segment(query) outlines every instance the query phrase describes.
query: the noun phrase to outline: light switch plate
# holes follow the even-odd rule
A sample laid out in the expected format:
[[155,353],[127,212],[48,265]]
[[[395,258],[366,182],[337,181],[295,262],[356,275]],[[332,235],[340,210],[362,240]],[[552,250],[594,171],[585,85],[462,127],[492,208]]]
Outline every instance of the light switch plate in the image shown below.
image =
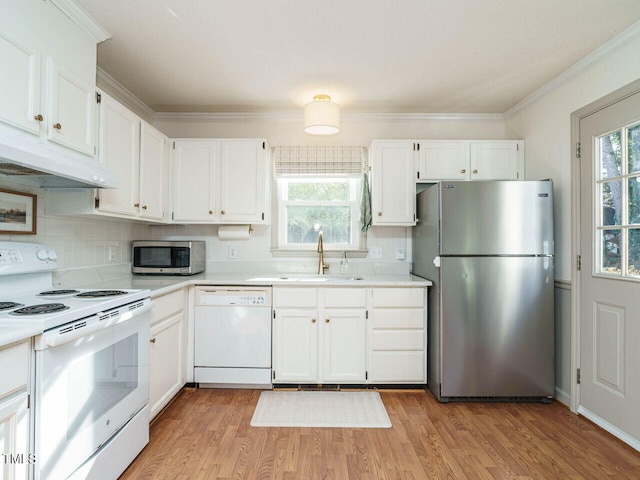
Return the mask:
[[404,260],[405,258],[405,248],[401,246],[397,246],[396,249],[396,259],[399,260]]

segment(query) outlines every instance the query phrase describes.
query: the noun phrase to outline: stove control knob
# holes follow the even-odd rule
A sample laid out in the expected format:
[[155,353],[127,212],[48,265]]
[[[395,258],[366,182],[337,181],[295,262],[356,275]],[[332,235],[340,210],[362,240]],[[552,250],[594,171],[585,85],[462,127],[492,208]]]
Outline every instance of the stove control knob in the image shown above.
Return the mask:
[[48,250],[47,255],[48,253],[48,259],[54,261],[57,259],[57,254],[55,250],[51,249],[52,250]]
[[48,259],[48,254],[46,250],[38,250],[37,253],[37,258],[44,261]]

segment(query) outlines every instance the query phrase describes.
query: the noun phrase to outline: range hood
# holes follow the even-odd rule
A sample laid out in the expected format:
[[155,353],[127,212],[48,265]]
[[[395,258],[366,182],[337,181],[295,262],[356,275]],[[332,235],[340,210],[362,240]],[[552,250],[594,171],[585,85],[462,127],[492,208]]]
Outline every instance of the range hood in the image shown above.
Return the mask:
[[31,140],[23,141],[15,136],[11,139],[5,138],[0,133],[0,179],[24,185],[46,188],[117,188],[118,182],[117,176],[104,165],[86,156],[57,146]]

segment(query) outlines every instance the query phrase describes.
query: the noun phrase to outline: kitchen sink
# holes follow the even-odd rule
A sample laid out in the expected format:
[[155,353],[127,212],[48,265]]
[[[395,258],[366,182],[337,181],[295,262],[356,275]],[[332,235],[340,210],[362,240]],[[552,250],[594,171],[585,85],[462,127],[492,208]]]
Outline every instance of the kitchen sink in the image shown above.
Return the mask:
[[291,275],[285,275],[269,277],[260,277],[249,279],[251,281],[258,281],[279,283],[282,282],[302,282],[315,283],[320,282],[324,283],[352,281],[359,281],[364,280],[364,277],[358,275],[349,277],[345,276],[317,275],[296,274]]

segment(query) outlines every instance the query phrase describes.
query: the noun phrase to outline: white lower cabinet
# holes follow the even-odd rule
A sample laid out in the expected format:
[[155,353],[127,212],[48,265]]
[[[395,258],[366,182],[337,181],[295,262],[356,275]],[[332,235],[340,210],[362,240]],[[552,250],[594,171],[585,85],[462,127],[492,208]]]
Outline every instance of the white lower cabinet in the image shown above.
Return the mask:
[[426,288],[373,288],[371,292],[371,312],[368,332],[369,342],[368,362],[369,366],[369,379],[371,383],[427,383],[426,334]]
[[185,314],[184,307],[186,299],[185,294],[185,288],[153,299],[153,306],[151,310],[150,351],[150,392],[149,396],[150,418],[158,414],[181,389],[185,383]]
[[31,348],[31,339],[16,343],[0,348],[0,371],[3,372],[0,381],[0,453],[2,453],[1,478],[5,480],[28,479],[28,472],[35,459],[29,450],[29,387]]
[[284,288],[274,287],[273,360],[273,383],[363,383],[366,379],[366,289]]
[[342,286],[338,288],[282,287],[275,286],[273,290],[274,313],[273,330],[273,383],[348,384],[380,383],[395,384],[426,384],[426,288],[363,288]]

